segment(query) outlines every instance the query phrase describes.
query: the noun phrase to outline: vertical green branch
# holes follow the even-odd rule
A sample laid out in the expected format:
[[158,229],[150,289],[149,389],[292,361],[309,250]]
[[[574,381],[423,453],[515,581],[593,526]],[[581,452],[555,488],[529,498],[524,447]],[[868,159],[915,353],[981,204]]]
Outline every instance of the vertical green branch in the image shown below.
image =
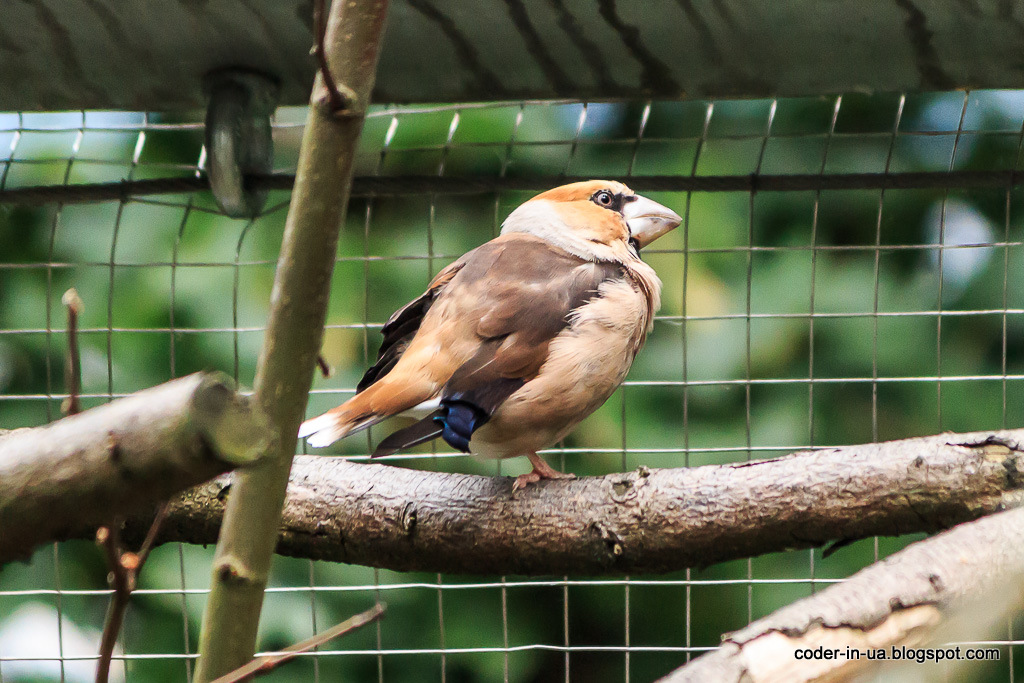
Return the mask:
[[233,483],[213,565],[211,591],[202,624],[196,682],[206,683],[249,662],[255,650],[257,629],[291,463],[321,343],[337,243],[348,200],[355,151],[372,88],[388,0],[336,0],[330,9],[323,49],[334,79],[345,94],[345,108],[340,111],[330,105],[334,99],[319,75],[314,86],[309,114],[303,137],[294,189],[277,267],[264,346],[259,359],[255,385],[257,403],[267,415],[278,437],[265,463],[238,476]]

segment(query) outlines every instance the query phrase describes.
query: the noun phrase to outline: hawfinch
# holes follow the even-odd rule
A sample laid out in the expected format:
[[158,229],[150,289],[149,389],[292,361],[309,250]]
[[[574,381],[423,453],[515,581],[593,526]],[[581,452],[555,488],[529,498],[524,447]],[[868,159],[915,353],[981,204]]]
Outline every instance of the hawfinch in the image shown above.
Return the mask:
[[473,250],[442,270],[422,295],[395,313],[382,328],[383,339],[376,362],[364,375],[353,398],[326,413],[302,423],[299,433],[312,447],[321,447],[400,413],[422,419],[384,438],[373,455],[385,455],[440,437],[457,450],[492,459],[527,455],[534,470],[515,479],[514,490],[546,478],[572,478],[550,467],[536,452],[556,443],[606,401],[623,380],[653,323],[660,301],[661,283],[654,270],[640,259],[639,250],[679,225],[681,218],[676,213],[614,181],[584,181],[543,192],[515,209],[504,222],[500,236]]

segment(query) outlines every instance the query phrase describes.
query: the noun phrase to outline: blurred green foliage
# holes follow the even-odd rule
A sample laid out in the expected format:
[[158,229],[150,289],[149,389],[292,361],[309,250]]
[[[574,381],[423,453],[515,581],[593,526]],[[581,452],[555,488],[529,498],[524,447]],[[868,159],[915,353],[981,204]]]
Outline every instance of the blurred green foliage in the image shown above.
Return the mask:
[[[644,252],[665,284],[660,318],[626,385],[550,455],[554,464],[585,476],[644,466],[693,466],[773,456],[799,448],[1017,425],[1024,398],[1024,318],[1016,275],[1022,269],[1020,189],[959,191],[859,191],[650,195],[685,214],[688,223]],[[791,602],[851,573],[919,537],[861,541],[824,559],[818,550],[783,553],[660,577],[634,577],[631,583],[574,577],[571,584],[517,579],[503,591],[497,578],[408,574],[278,558],[266,604],[260,648],[280,648],[370,606],[377,581],[390,610],[383,623],[327,646],[347,654],[304,659],[267,676],[267,681],[370,681],[502,681],[583,681],[651,681],[685,661],[684,648],[713,648],[722,635]],[[273,193],[266,214],[251,222],[221,218],[209,195],[36,208],[0,207],[0,427],[39,425],[59,416],[65,334],[60,295],[74,285],[85,301],[81,339],[86,407],[203,368],[220,368],[251,386],[289,195]],[[975,92],[909,96],[847,96],[837,111],[834,98],[715,102],[668,102],[641,104],[537,104],[463,108],[450,140],[455,109],[397,113],[379,108],[367,122],[356,172],[364,174],[538,175],[821,173],[1016,168],[1019,159],[1024,93]],[[501,219],[530,193],[496,195],[422,196],[352,201],[338,253],[323,353],[337,374],[316,380],[308,414],[318,414],[348,396],[376,349],[380,322],[422,290],[433,274],[460,254],[497,234]],[[0,116],[0,176],[8,187],[193,173],[203,141],[195,117],[168,117],[93,113]],[[181,681],[186,677],[185,653],[194,653],[212,549],[169,545],[155,551],[133,603],[122,639],[126,653],[172,656],[131,660],[128,681]],[[0,655],[17,658],[8,624],[31,625],[39,642],[56,642],[58,608],[63,636],[102,625],[106,568],[90,543],[72,542],[39,551],[30,563],[6,566],[0,574]],[[516,475],[528,466],[434,455],[435,443],[393,465]],[[287,171],[295,162],[304,110],[277,112],[277,168]],[[26,665],[0,661],[0,680],[60,680],[57,662]],[[340,443],[327,452],[363,457],[383,433],[378,430]],[[92,662],[79,663],[66,663],[67,680],[88,680]],[[1010,676],[1005,658],[983,671],[995,682]],[[47,607],[34,622],[24,616],[32,604]]]

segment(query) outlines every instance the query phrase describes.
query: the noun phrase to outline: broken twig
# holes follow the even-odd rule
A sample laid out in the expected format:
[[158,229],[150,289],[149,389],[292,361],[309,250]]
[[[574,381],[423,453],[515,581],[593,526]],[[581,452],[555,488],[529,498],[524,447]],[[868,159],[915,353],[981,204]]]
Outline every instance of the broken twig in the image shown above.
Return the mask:
[[313,6],[314,30],[314,45],[312,52],[316,59],[328,94],[328,99],[332,112],[337,114],[349,108],[349,98],[341,94],[330,69],[325,50],[326,22],[325,0],[315,0]]
[[289,647],[282,651],[258,657],[248,664],[214,680],[212,683],[237,683],[250,677],[267,673],[279,666],[294,659],[300,654],[307,652],[334,639],[348,634],[381,618],[385,613],[386,605],[377,602],[372,608],[306,640]]
[[121,544],[119,531],[121,524],[121,519],[115,519],[111,525],[100,527],[96,533],[96,541],[104,549],[110,573],[107,579],[114,591],[108,608],[101,640],[95,683],[107,683],[115,644],[122,627],[131,594],[137,586],[138,576],[154,545],[160,527],[167,515],[169,505],[165,502],[160,506],[143,543],[138,553],[124,551]]
[[66,291],[62,298],[62,303],[67,309],[67,330],[68,344],[65,368],[65,385],[67,389],[68,397],[62,402],[61,411],[64,416],[74,415],[81,412],[80,394],[81,390],[81,368],[80,351],[78,341],[78,319],[82,311],[83,303],[76,290],[72,288]]

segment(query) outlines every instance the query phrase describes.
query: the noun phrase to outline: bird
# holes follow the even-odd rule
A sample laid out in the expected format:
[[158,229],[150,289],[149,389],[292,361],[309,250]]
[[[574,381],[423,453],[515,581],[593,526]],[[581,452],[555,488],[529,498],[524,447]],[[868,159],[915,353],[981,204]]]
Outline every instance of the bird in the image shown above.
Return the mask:
[[551,467],[537,452],[554,445],[607,400],[623,380],[650,330],[660,304],[661,282],[653,268],[640,258],[640,250],[682,223],[679,214],[613,180],[589,180],[556,187],[527,200],[508,215],[498,237],[475,248],[440,271],[423,294],[394,313],[381,330],[383,337],[377,359],[358,383],[355,396],[330,411],[301,423],[299,434],[311,447],[323,447],[393,416],[413,416],[420,420],[382,439],[372,457],[389,455],[439,437],[457,450],[487,458],[528,457],[533,469],[515,479],[512,492],[545,479],[575,478]]

